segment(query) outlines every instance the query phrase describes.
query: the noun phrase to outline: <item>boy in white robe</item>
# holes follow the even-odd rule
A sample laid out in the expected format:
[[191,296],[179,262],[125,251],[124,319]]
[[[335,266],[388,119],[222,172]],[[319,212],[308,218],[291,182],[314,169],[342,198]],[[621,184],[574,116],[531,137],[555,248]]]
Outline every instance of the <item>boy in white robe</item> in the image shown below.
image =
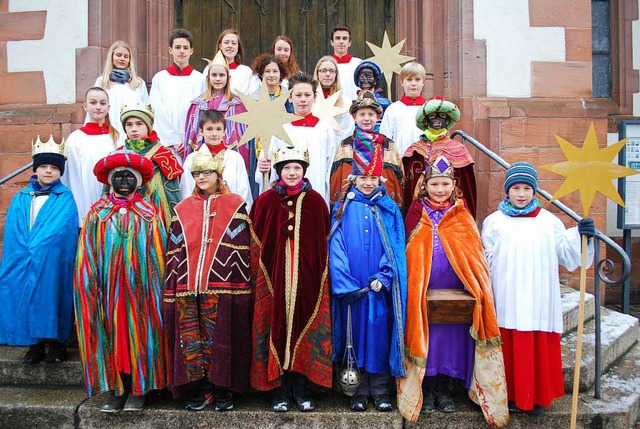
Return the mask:
[[350,29],[346,26],[340,25],[333,28],[332,31],[330,43],[334,50],[333,56],[336,61],[338,66],[340,85],[344,97],[349,103],[357,98],[358,88],[355,84],[353,77],[356,68],[362,61],[362,59],[351,56],[348,51],[352,43]]

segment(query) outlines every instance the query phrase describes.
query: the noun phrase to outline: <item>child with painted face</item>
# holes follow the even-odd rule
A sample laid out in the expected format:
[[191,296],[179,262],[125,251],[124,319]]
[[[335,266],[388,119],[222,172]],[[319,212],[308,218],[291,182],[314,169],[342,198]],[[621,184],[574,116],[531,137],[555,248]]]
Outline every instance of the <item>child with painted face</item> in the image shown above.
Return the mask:
[[[525,162],[516,162],[506,171],[504,186],[506,197],[498,206],[498,210],[487,217],[483,223],[482,238],[489,266],[498,322],[502,336],[510,411],[541,415],[554,399],[565,394],[560,340],[563,330],[559,275],[558,270],[561,265],[572,271],[579,267],[581,262],[581,234],[591,238],[595,233],[594,221],[589,218],[582,219],[576,227],[566,229],[560,219],[542,207],[535,195],[538,187],[538,176],[534,166]],[[593,256],[593,243],[588,244],[589,262]]]
[[278,179],[271,188],[263,193],[254,201],[250,216],[260,248],[258,253],[257,272],[252,334],[254,350],[262,350],[266,353],[254,353],[251,374],[251,387],[263,391],[275,389],[272,405],[274,412],[287,412],[290,408],[290,400],[294,400],[299,410],[305,412],[314,410],[315,403],[308,389],[309,382],[328,387],[332,385],[331,344],[327,340],[331,335],[330,308],[326,238],[329,231],[329,215],[326,204],[320,194],[312,189],[311,182],[304,177],[310,162],[309,152],[303,142],[293,146],[282,146],[273,156]]
[[[438,156],[427,168],[422,177],[418,198],[413,202],[411,210],[420,213],[420,217],[407,217],[405,224],[408,241],[406,246],[409,288],[407,302],[407,317],[405,341],[407,349],[407,376],[399,381],[399,408],[405,419],[415,422],[420,413],[433,413],[437,408],[444,413],[454,412],[456,407],[449,387],[454,379],[469,391],[470,398],[479,399],[487,420],[505,424],[508,420],[500,334],[493,305],[488,268],[476,223],[460,198],[460,192],[455,183],[454,168],[445,156]],[[427,293],[429,289],[450,289],[465,290],[476,299],[472,320],[466,323],[429,323]],[[478,386],[486,393],[479,398],[475,391]]]
[[111,187],[113,191],[102,196],[91,208],[80,231],[74,283],[76,316],[79,347],[87,394],[91,396],[105,392],[112,392],[100,411],[111,414],[120,410],[139,411],[144,407],[147,393],[152,390],[164,389],[167,385],[166,345],[163,333],[163,320],[161,312],[162,292],[165,269],[165,252],[166,234],[159,209],[137,190],[154,177],[152,161],[129,150],[119,150],[96,162],[94,173],[100,182]]
[[[4,246],[0,268],[0,300],[2,307],[0,314],[0,343],[15,346],[30,346],[22,362],[27,365],[37,364],[44,359],[47,363],[59,363],[67,359],[66,344],[69,337],[73,319],[73,279],[74,261],[77,242],[77,210],[72,194],[59,179],[65,168],[65,158],[64,145],[58,145],[51,139],[45,143],[38,138],[33,147],[33,173],[29,185],[14,196],[8,208],[4,230]],[[49,346],[45,355],[45,342]]]
[[[187,410],[201,410],[214,401],[216,411],[233,410],[232,392],[243,393],[249,384],[251,345],[251,315],[253,300],[250,278],[250,258],[251,230],[243,198],[231,192],[222,177],[226,175],[225,162],[225,152],[212,152],[208,144],[203,144],[190,160],[189,171],[195,185],[191,195],[176,206],[176,216],[169,231],[168,260],[163,309],[171,369],[169,381],[174,397],[188,395]],[[220,116],[214,124],[224,125],[224,119]]]
[[375,131],[379,131],[381,122],[383,118],[384,113],[391,103],[390,100],[383,96],[384,91],[382,87],[382,72],[379,66],[375,63],[369,60],[365,60],[357,66],[354,72],[354,82],[359,89],[358,92],[365,90],[373,93],[377,102],[382,107],[382,112],[376,123]]
[[[393,409],[389,395],[389,385],[392,378],[406,375],[404,352],[404,331],[406,311],[407,278],[403,219],[398,206],[388,195],[382,183],[383,146],[381,141],[376,141],[371,145],[355,143],[352,165],[352,173],[349,177],[350,186],[334,209],[331,233],[329,237],[329,260],[332,290],[332,325],[334,352],[333,362],[342,364],[347,346],[347,330],[353,331],[353,348],[362,379],[350,402],[350,408],[355,411],[366,411],[370,396],[377,410],[385,412]],[[375,113],[370,124],[372,129],[375,120]]]

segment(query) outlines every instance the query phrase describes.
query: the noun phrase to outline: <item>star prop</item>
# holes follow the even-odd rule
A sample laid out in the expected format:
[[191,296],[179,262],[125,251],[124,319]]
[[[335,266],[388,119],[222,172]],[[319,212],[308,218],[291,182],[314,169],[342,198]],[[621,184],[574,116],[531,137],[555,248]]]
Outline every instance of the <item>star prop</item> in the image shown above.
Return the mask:
[[262,142],[268,142],[262,146],[268,148],[271,137],[275,136],[284,141],[292,144],[286,131],[284,130],[283,125],[301,118],[300,116],[292,114],[286,112],[285,104],[289,95],[289,91],[271,100],[266,85],[263,80],[258,100],[255,100],[239,91],[237,94],[248,111],[226,118],[237,122],[247,124],[247,128],[240,141],[229,148],[245,144],[250,140],[255,137],[259,138]]
[[393,77],[393,73],[400,74],[402,64],[415,59],[415,57],[408,56],[400,54],[406,38],[392,47],[387,33],[385,30],[382,47],[377,46],[368,41],[366,42],[374,55],[373,57],[366,59],[377,64],[381,69],[387,83],[387,94],[391,94],[391,82]]
[[313,115],[314,115],[320,119],[325,121],[331,125],[336,131],[341,132],[342,130],[335,118],[340,115],[345,113],[349,110],[349,106],[336,106],[336,103],[340,100],[341,90],[339,90],[325,99],[319,84],[316,90],[316,99],[313,105],[312,110]]
[[638,174],[636,170],[611,163],[626,143],[626,139],[599,150],[593,121],[590,126],[582,148],[578,148],[555,134],[557,141],[568,160],[554,164],[543,165],[539,168],[567,177],[553,197],[552,201],[579,190],[583,208],[583,216],[587,217],[597,191],[624,207],[624,203],[612,183],[612,179]]

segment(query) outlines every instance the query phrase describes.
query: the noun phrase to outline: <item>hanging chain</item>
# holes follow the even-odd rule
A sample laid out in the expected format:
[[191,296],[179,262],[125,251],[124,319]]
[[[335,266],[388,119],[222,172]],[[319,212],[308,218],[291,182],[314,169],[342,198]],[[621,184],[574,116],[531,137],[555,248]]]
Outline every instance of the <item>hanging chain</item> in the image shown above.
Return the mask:
[[238,13],[238,9],[232,4],[227,0],[224,0],[224,1],[231,10],[231,11],[233,14],[237,14]]
[[301,5],[300,10],[300,14],[303,15],[307,13],[309,9],[308,7],[310,0],[305,0],[303,4]]
[[258,7],[258,13],[263,16],[266,16],[267,14],[267,9],[263,6],[259,0],[254,0]]

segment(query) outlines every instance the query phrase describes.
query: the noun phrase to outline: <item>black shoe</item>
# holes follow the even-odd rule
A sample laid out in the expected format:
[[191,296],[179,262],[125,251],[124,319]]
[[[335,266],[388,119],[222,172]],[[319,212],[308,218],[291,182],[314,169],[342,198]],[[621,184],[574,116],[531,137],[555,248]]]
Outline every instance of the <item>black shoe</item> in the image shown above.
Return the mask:
[[514,401],[508,401],[508,408],[510,413],[519,413],[523,412],[521,409],[516,406]]
[[438,375],[437,385],[436,390],[436,400],[438,404],[438,409],[443,412],[447,413],[451,413],[455,412],[455,404],[451,396],[450,387],[450,377],[442,375]]
[[45,358],[45,362],[50,363],[59,363],[64,362],[67,358],[67,351],[66,346],[64,343],[53,340],[49,344],[48,350]]
[[231,392],[227,390],[217,390],[215,409],[217,411],[228,411],[233,409],[233,401]]
[[366,410],[368,406],[368,400],[367,396],[363,395],[356,395],[351,399],[350,404],[350,409],[354,411],[366,411]]
[[100,409],[101,412],[108,413],[113,413],[117,412],[123,408],[128,397],[126,393],[120,396],[115,395],[115,393],[111,392],[109,399],[104,403]]
[[373,395],[374,403],[376,409],[381,412],[387,412],[393,410],[393,407],[390,400],[389,395],[385,394],[381,394],[383,395]]
[[38,363],[42,361],[45,357],[45,348],[44,343],[40,342],[42,343],[35,344],[31,346],[23,358],[22,363],[26,365],[33,365]]
[[545,412],[544,407],[538,405],[534,405],[534,406],[533,410],[528,410],[523,412],[525,413],[532,416],[540,416],[544,415]]
[[200,388],[198,392],[187,401],[186,409],[192,411],[200,411],[204,409],[208,405],[215,401],[215,396],[213,388]]
[[291,375],[293,378],[293,397],[297,405],[298,409],[302,412],[307,412],[315,410],[315,403],[308,390],[307,385],[307,380],[305,376],[301,374],[297,373],[292,373]]
[[276,389],[272,402],[272,408],[274,412],[285,412],[289,411],[289,400],[290,396],[289,389],[287,381],[287,376],[283,375],[281,382],[281,386]]
[[146,395],[137,395],[129,394],[123,408],[124,411],[141,411],[144,407],[146,403]]
[[433,389],[426,389],[423,396],[423,403],[421,409],[421,413],[429,414],[434,413],[436,409],[435,406],[435,397]]

